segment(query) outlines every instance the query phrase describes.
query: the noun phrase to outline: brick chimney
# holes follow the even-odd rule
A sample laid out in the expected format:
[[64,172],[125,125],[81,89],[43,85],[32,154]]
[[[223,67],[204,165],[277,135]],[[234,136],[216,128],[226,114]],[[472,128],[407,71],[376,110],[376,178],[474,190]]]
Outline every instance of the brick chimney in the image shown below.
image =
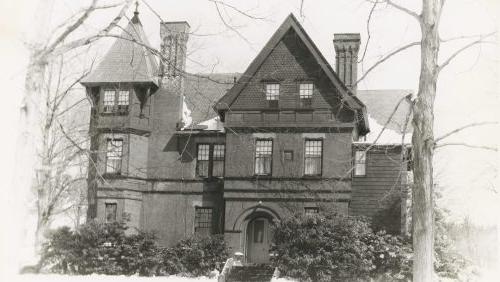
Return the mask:
[[360,45],[360,33],[342,33],[340,34],[334,34],[334,38],[333,40],[336,56],[336,72],[345,85],[352,90],[355,95],[356,91],[357,69],[358,52]]
[[160,66],[161,76],[164,78],[173,78],[181,76],[184,74],[186,62],[186,55],[188,36],[190,27],[188,23],[184,21],[179,21],[177,22],[161,22],[160,30],[161,44],[161,51],[164,58],[161,62]]

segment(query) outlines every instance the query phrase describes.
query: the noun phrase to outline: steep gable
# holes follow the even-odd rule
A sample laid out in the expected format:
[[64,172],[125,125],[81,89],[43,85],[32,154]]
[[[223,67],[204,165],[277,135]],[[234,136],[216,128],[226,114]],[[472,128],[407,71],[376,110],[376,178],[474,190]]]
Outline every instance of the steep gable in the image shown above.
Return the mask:
[[[360,100],[356,98],[342,82],[322,55],[294,16],[290,14],[233,87],[218,102],[214,108],[224,120],[225,111],[242,108],[251,104],[258,109],[265,103],[262,85],[263,80],[278,81],[284,77],[298,79],[316,79],[320,81],[319,90],[322,99],[317,99],[315,106],[321,108],[342,106],[356,111],[359,118],[357,123],[361,133],[369,132],[365,112],[365,106]],[[280,102],[280,108],[292,108],[294,98],[285,94]],[[294,86],[290,84],[285,86],[290,91]],[[331,86],[328,90],[326,85]]]
[[138,12],[135,12],[134,16],[129,22],[127,26],[123,31],[118,39],[117,38],[100,63],[82,82],[82,84],[113,83],[133,82],[140,83],[152,83],[157,85],[158,67],[155,59],[152,53],[145,47],[150,45],[146,37],[141,23],[138,17]]

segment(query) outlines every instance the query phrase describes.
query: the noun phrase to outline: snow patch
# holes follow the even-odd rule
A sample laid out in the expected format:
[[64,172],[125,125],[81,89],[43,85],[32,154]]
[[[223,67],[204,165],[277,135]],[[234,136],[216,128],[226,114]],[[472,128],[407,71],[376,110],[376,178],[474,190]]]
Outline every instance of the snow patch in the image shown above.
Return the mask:
[[192,118],[191,114],[192,112],[188,107],[185,101],[185,97],[183,97],[182,115],[182,120],[184,124],[183,128],[187,128],[192,122]]
[[132,276],[127,276],[121,275],[117,276],[105,275],[99,275],[95,274],[84,276],[78,275],[72,276],[68,275],[50,274],[42,274],[38,275],[30,274],[23,275],[19,275],[11,276],[9,281],[19,282],[30,281],[45,281],[50,282],[59,281],[63,282],[90,281],[122,281],[126,282],[145,281],[153,281],[176,282],[213,282],[217,281],[217,278],[197,277],[191,278],[192,277],[170,276],[146,277]]
[[[378,136],[383,129],[383,125],[379,124],[375,119],[368,115],[368,120],[370,129],[370,133],[366,135],[364,140],[356,143],[372,143],[376,141],[376,144],[382,144],[380,145],[389,144],[401,144],[403,135],[401,130],[400,132],[387,128],[386,127],[380,137],[376,140]],[[404,137],[404,143],[407,144],[411,142],[411,133],[407,132]]]
[[214,117],[214,118],[198,123],[198,125],[202,126],[206,126],[205,130],[216,130],[223,131],[224,129],[223,124],[220,120],[220,117]]

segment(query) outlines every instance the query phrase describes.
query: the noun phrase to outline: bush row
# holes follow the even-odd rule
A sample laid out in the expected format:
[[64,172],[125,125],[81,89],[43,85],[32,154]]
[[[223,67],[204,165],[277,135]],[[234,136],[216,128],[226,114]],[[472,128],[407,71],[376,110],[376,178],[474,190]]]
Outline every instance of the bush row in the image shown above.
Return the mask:
[[164,248],[157,245],[155,233],[138,231],[130,234],[126,232],[127,228],[125,222],[105,223],[93,221],[82,226],[74,231],[64,227],[51,231],[42,249],[41,265],[43,270],[56,273],[86,275],[91,273],[114,275],[131,275],[138,274],[142,276],[165,275],[181,274],[187,276],[196,276],[207,275],[214,269],[221,269],[229,254],[228,249],[221,235],[206,237],[194,237],[183,240],[171,248]]

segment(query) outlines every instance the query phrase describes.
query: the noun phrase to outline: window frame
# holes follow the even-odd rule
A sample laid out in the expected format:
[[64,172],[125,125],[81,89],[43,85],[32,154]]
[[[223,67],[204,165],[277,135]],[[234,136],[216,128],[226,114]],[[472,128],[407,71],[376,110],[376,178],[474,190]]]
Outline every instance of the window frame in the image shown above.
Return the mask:
[[[115,222],[117,221],[118,207],[118,203],[116,202],[105,202],[104,205],[104,219],[106,223],[110,223]],[[108,205],[109,207],[113,206],[114,208],[114,218],[111,220],[108,219]]]
[[[273,166],[273,157],[274,147],[274,143],[272,138],[258,138],[255,140],[254,151],[254,175],[257,176],[272,176]],[[269,156],[270,160],[270,169],[269,173],[265,173],[261,174],[257,173],[257,165],[258,153],[258,147],[257,147],[259,142],[271,142],[271,144],[270,148],[271,148]]]
[[[123,156],[124,140],[121,136],[120,138],[106,138],[106,148],[105,169],[105,174],[114,174],[119,175],[122,173],[123,161]],[[120,141],[121,143],[120,154],[119,158],[114,159],[116,160],[120,160],[116,162],[119,163],[119,167],[113,171],[109,171],[110,166],[108,164],[109,159],[113,159],[115,158],[109,158],[115,156],[110,156],[110,152],[109,147],[110,143],[117,142],[115,141]]]
[[[354,166],[353,172],[353,176],[356,177],[365,177],[367,174],[367,154],[369,153],[364,151],[366,150],[356,150],[354,151],[353,162],[353,168]],[[363,165],[363,172],[362,174],[358,173],[358,165]],[[358,162],[358,159],[357,154],[359,153],[363,155],[362,162]]]
[[[225,173],[225,164],[226,148],[225,143],[197,143],[196,146],[196,172],[195,170],[196,177],[208,178],[217,177],[224,177]],[[214,161],[222,162],[222,175],[214,175]],[[200,160],[200,146],[208,146],[208,151],[207,160]],[[207,161],[207,175],[200,175],[199,172],[200,161]],[[221,146],[223,147],[221,159],[216,160],[214,156],[215,148],[217,146]]]
[[[103,114],[128,114],[130,105],[131,90],[127,88],[103,88],[102,111]],[[105,94],[113,92],[113,99],[107,99],[110,95]],[[127,93],[127,97],[128,98],[124,99],[125,95],[122,94]],[[123,102],[126,100],[126,103]]]
[[[196,234],[205,235],[211,235],[215,233],[214,222],[214,209],[213,207],[203,206],[195,206],[194,220],[193,225],[193,232],[196,236]],[[209,214],[210,218],[206,221],[201,222],[200,219],[203,214]],[[205,229],[208,228],[208,234],[202,233],[197,230],[201,229]],[[207,213],[198,213],[198,211],[203,211],[201,210],[205,210],[205,211],[209,210],[211,212]],[[200,224],[209,224],[209,226],[197,226]]]
[[[276,82],[269,82],[267,83],[266,83],[264,88],[266,101],[268,102],[268,106],[271,108],[277,108],[279,107],[280,89],[281,88],[280,83]],[[271,87],[276,87],[273,89],[268,89]]]
[[[308,108],[312,107],[312,101],[314,94],[314,88],[315,90],[314,83],[312,82],[305,81],[299,83],[298,91],[299,93],[299,103],[301,108]],[[303,95],[302,91],[304,90],[305,91],[309,90],[311,91],[310,95]],[[302,89],[302,86],[309,85],[312,87],[309,89]]]
[[[304,141],[304,154],[303,163],[304,167],[303,172],[304,177],[320,177],[322,176],[323,168],[323,164],[324,148],[323,139],[315,138],[306,138]],[[319,173],[317,174],[307,174],[306,171],[306,159],[308,158],[307,153],[307,146],[308,142],[316,142],[316,141],[320,142],[321,146],[320,154],[319,156],[320,160],[319,165]]]

